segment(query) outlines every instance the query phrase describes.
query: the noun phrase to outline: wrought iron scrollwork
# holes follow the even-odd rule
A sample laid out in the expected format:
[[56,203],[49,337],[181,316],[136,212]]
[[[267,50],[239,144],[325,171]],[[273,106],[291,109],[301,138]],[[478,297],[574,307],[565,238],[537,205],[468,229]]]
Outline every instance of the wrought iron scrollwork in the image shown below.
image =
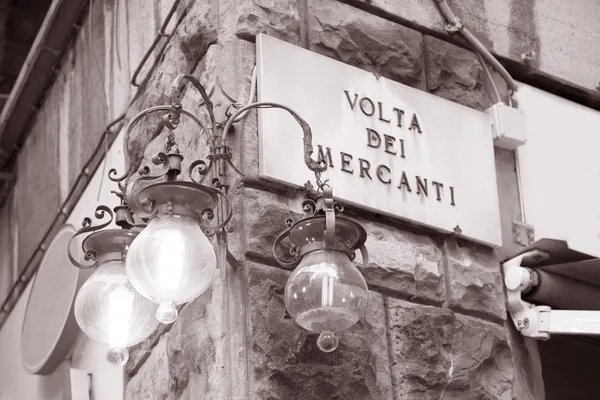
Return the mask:
[[210,225],[203,222],[205,221],[214,219],[214,209],[209,209],[202,211],[202,217],[201,226],[207,236],[212,236],[219,232],[221,232],[226,225],[230,222],[233,216],[233,206],[231,201],[227,195],[224,192],[217,188],[213,188],[217,193],[225,202],[225,214],[222,221],[215,225]]
[[[207,175],[210,170],[212,166],[212,159],[208,164],[203,160],[196,160],[189,166],[188,170],[188,174],[190,178],[194,183],[198,184],[202,184],[203,177]],[[197,172],[201,177],[199,181],[194,178],[194,172]]]
[[82,264],[75,258],[71,252],[72,243],[77,236],[98,231],[108,226],[113,221],[114,215],[113,211],[108,206],[101,205],[96,208],[94,215],[95,219],[101,220],[105,218],[107,213],[110,218],[106,221],[94,226],[92,224],[92,219],[88,217],[84,218],[82,224],[82,228],[78,230],[70,240],[67,249],[67,255],[70,261],[77,267],[81,269],[88,269],[94,267],[96,264],[97,258],[97,254],[93,249],[89,249],[86,253],[84,250],[84,261],[92,261],[92,264]]
[[126,196],[127,203],[133,212],[135,214],[143,218],[149,218],[153,212],[152,207],[148,210],[148,204],[142,204],[138,198],[135,190],[136,186],[139,182],[156,180],[168,174],[171,168],[168,156],[164,153],[160,152],[152,157],[152,162],[156,165],[162,165],[161,171],[155,175],[150,175],[150,169],[145,165],[139,172],[140,176],[132,182],[127,185]]
[[282,266],[287,269],[292,269],[298,264],[300,260],[298,256],[297,248],[294,246],[291,247],[289,252],[293,259],[292,261],[285,261],[279,258],[277,254],[277,250],[281,245],[281,243],[284,239],[289,238],[289,234],[291,230],[291,226],[285,230],[277,237],[273,243],[272,249],[272,253],[276,261]]
[[300,117],[298,113],[286,106],[277,103],[265,102],[257,102],[241,108],[228,120],[222,134],[222,142],[225,143],[228,132],[237,118],[246,111],[255,108],[257,109],[274,108],[282,109],[291,114],[301,127],[304,134],[303,139],[304,161],[308,168],[315,173],[320,172],[324,172],[327,168],[326,162],[324,160],[318,161],[312,159],[313,150],[312,141],[312,130],[306,121]]
[[317,206],[316,202],[312,199],[305,199],[302,204],[302,208],[306,215],[309,216],[314,216],[317,212]]
[[[205,107],[209,115],[209,118],[211,122],[212,134],[215,135],[217,134],[217,124],[216,119],[214,114],[213,105],[211,100],[205,89],[198,79],[191,75],[187,74],[179,74],[175,79],[172,85],[172,88],[176,94],[179,90],[181,82],[185,80],[191,83],[198,91],[203,99]],[[175,101],[176,105],[179,101]]]
[[[298,264],[303,255],[308,251],[313,251],[317,249],[328,249],[346,252],[350,258],[354,258],[355,252],[361,244],[358,239],[356,248],[351,248],[339,237],[336,229],[337,219],[336,214],[343,212],[344,206],[340,203],[334,200],[331,187],[325,185],[321,190],[317,191],[317,196],[313,198],[307,198],[302,203],[302,208],[305,214],[301,219],[295,221],[291,218],[286,219],[285,223],[287,228],[277,238],[273,244],[273,254],[277,262],[285,268],[294,267]],[[310,244],[304,244],[296,243],[290,239],[290,233],[306,221],[314,220],[319,218],[324,224],[323,237],[318,239],[312,238]],[[293,244],[289,253],[295,258],[291,261],[282,260],[278,255],[278,248],[287,237]],[[362,249],[363,257],[367,257],[366,248]],[[360,236],[361,227],[357,232]],[[346,227],[349,220],[345,220]],[[296,237],[300,231],[296,231]]]
[[123,142],[123,147],[126,164],[128,165],[125,173],[119,176],[116,169],[109,170],[109,179],[115,182],[119,182],[123,181],[134,174],[136,168],[131,159],[129,152],[128,145],[131,133],[134,128],[140,121],[151,113],[160,112],[166,113],[165,115],[170,123],[165,124],[165,120],[163,119],[162,123],[170,129],[174,129],[179,122],[179,115],[185,115],[191,119],[210,137],[211,133],[204,123],[194,114],[176,105],[159,105],[144,110],[133,117],[126,127]]

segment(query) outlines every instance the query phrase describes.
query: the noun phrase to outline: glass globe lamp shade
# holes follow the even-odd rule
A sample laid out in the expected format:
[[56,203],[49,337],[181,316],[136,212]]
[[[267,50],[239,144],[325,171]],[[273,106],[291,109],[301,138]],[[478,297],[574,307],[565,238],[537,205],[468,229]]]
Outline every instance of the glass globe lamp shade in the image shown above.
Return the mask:
[[367,304],[368,296],[367,285],[362,275],[345,252],[327,249],[310,252],[305,255],[288,280],[284,295],[286,309],[290,315],[300,326],[309,331],[320,334],[317,343],[319,348],[326,353],[337,349],[338,341],[336,334],[345,331],[354,325],[364,313]]
[[124,365],[128,358],[128,352],[126,348],[142,341],[151,335],[158,325],[153,316],[155,304],[139,294],[131,284],[125,272],[125,267],[123,261],[110,261],[101,264],[82,286],[75,300],[74,311],[75,317],[79,326],[87,336],[94,340],[108,345],[109,349],[107,356],[109,362],[119,365]]
[[216,258],[214,250],[210,242],[203,232],[197,220],[187,216],[175,215],[159,215],[150,220],[147,226],[131,243],[126,259],[126,271],[134,287],[145,297],[159,304],[155,316],[160,322],[168,324],[174,322],[177,316],[176,305],[191,301],[199,296],[208,289],[214,277],[216,269]]

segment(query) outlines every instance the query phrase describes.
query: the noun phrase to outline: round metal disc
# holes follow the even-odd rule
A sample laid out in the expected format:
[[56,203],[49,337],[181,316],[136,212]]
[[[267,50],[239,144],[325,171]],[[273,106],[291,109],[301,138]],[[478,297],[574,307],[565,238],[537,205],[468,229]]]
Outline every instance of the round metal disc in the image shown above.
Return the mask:
[[[291,241],[298,246],[304,246],[308,244],[324,240],[325,220],[325,216],[315,216],[297,222],[291,229],[289,235]],[[340,216],[336,216],[336,231],[335,233],[337,241],[342,242],[351,249],[357,249],[365,243],[367,236],[366,232],[361,225],[349,219]]]
[[213,188],[191,182],[175,181],[170,182],[161,182],[150,185],[140,190],[137,196],[142,203],[147,199],[152,199],[156,205],[164,205],[171,201],[175,205],[185,207],[195,212],[199,215],[207,208],[212,208],[218,203],[218,192]]
[[129,245],[137,235],[139,233],[124,229],[107,229],[92,233],[83,240],[82,246],[85,251],[94,250],[98,255],[110,253],[121,253],[125,246]]
[[[84,271],[73,266],[67,257],[67,247],[69,242],[76,230],[72,225],[64,225],[57,233],[46,251],[33,282],[23,322],[21,336],[21,349],[22,361],[25,369],[28,373],[46,375],[52,373],[59,364],[65,360],[78,332],[78,328],[73,313],[73,306],[76,294],[79,288],[92,272]],[[82,256],[78,241],[74,240],[72,244],[72,254]]]

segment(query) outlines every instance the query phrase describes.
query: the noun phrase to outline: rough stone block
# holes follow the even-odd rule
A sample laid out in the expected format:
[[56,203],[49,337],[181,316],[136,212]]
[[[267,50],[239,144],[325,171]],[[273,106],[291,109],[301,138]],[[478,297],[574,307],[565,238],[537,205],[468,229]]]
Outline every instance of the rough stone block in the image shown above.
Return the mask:
[[223,306],[224,302],[222,282],[218,277],[205,293],[184,307],[170,331],[162,337],[148,358],[131,378],[127,388],[127,399],[195,399],[200,397],[217,398],[230,398],[227,394],[231,387],[228,381],[229,376],[225,368],[224,341],[227,336],[223,321]]
[[[369,264],[367,268],[361,268],[361,271],[370,285],[398,292],[405,296],[441,304],[445,299],[444,269],[441,250],[431,238],[403,231],[392,227],[362,219],[356,219],[367,231],[368,236],[366,246],[369,252]],[[244,207],[245,215],[244,223],[247,227],[248,237],[247,251],[257,253],[264,257],[272,257],[272,245],[279,234],[286,228],[284,221],[290,217],[298,218],[302,214],[293,212],[300,209],[300,196],[294,199],[255,189],[246,189],[244,193],[245,198]],[[362,266],[362,261],[359,256],[356,261]]]
[[124,368],[126,374],[130,377],[136,375],[142,366],[150,357],[153,351],[153,349],[157,347],[163,335],[164,335],[171,329],[171,325],[160,324],[157,328],[147,339],[136,345],[129,348],[128,349],[130,355],[127,363]]
[[125,397],[128,400],[166,399],[170,390],[170,382],[169,361],[167,355],[167,348],[166,341],[164,338],[156,345],[146,361],[137,372],[129,381],[126,388]]
[[249,307],[251,351],[251,378],[249,399],[284,399],[288,400],[337,399],[341,400],[360,399],[384,400],[391,399],[388,353],[385,329],[385,316],[381,295],[371,291],[365,319],[340,336],[339,348],[331,353],[323,353],[316,347],[316,335],[310,335],[285,317],[283,293],[288,273],[277,269],[253,266],[249,269]]
[[201,59],[210,45],[216,43],[218,35],[218,0],[203,1],[195,2],[180,25],[178,27],[175,35],[176,40],[173,44],[178,46],[187,61],[185,70],[189,71],[194,64]]
[[424,36],[426,52],[427,84],[427,90],[433,94],[464,105],[470,107],[481,110],[485,109],[485,96],[483,83],[484,75],[476,54],[447,42],[428,36]]
[[[430,36],[423,36],[426,50],[425,60],[427,79],[427,90],[431,93],[466,106],[483,111],[499,101],[493,90],[493,86],[483,71],[480,61],[475,53],[455,45]],[[488,66],[493,80],[499,92],[500,100],[506,102],[509,96],[507,84],[498,73]]]
[[454,239],[450,238],[445,241],[443,248],[447,266],[447,278],[449,282],[450,290],[448,294],[448,301],[451,308],[484,314],[499,319],[506,319],[505,303],[500,263],[493,251],[465,243],[459,243]]
[[405,84],[415,87],[425,88],[423,71],[423,41],[421,33],[406,27],[368,13],[362,10],[334,0],[309,0],[309,31],[310,49],[343,62]]
[[422,400],[497,399],[508,400],[512,398],[511,392],[513,378],[511,353],[504,330],[500,326],[454,313],[448,309],[419,305],[396,299],[385,298],[394,399],[401,400]]
[[244,199],[244,218],[243,223],[246,227],[248,244],[247,251],[257,253],[265,257],[272,257],[272,247],[275,240],[281,232],[287,229],[285,222],[287,218],[294,217],[300,215],[292,212],[289,205],[290,199],[285,197],[268,192],[255,189],[245,188],[243,193]]
[[444,270],[441,250],[435,242],[430,238],[372,222],[360,221],[368,232],[366,246],[369,252],[369,266],[361,270],[369,284],[395,291],[414,298],[441,304],[445,298]]
[[[486,0],[448,0],[449,5],[464,25],[485,45],[494,53],[522,64],[524,73],[531,71],[531,67],[539,68],[542,72],[587,88],[593,90],[598,80],[597,67],[600,57],[600,52],[594,43],[598,41],[599,34],[596,23],[600,17],[600,4],[581,2],[576,3],[553,0],[514,0],[508,1]],[[441,35],[452,36],[444,30],[445,22],[434,2],[418,0],[405,0],[401,2],[393,0],[359,0],[357,4],[374,12],[386,14],[390,18],[427,30],[432,30]],[[528,65],[522,61],[521,55],[532,50],[536,55]]]
[[300,42],[300,19],[298,7],[296,1],[290,0],[242,0],[238,8],[238,17],[236,31],[236,35],[240,38],[251,41],[255,41],[255,36],[261,33],[298,45]]

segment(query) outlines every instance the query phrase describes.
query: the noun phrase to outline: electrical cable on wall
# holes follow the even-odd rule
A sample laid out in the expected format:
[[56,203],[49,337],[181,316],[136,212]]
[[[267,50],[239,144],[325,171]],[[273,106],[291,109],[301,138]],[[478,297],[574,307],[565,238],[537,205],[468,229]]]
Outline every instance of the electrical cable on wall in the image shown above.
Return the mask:
[[[487,64],[489,63],[502,77],[506,81],[509,91],[507,102],[510,107],[513,107],[512,95],[518,88],[516,83],[510,74],[486,47],[461,23],[459,19],[450,8],[446,0],[435,0],[436,5],[447,22],[445,29],[451,33],[460,33],[473,47],[477,55],[483,70],[490,83],[495,96],[498,102],[503,102],[497,86],[489,69]],[[515,165],[519,200],[522,222],[526,223],[526,219],[519,163],[518,151],[515,151]]]
[[[245,105],[241,103],[240,107],[236,105],[235,108],[246,107],[252,103],[253,103],[256,92],[257,78],[257,74],[256,65],[254,65],[252,72],[251,78],[250,91],[248,98]],[[242,113],[236,118],[234,122],[238,122],[246,118],[248,114],[249,110]]]
[[498,87],[495,81],[487,64],[480,53],[476,51],[476,54],[478,58],[483,70],[495,96],[497,102],[501,102],[503,101],[501,95],[500,95]]
[[[450,8],[446,1],[447,0],[435,0],[436,5],[448,23],[445,27],[446,31],[453,33],[460,33],[473,47],[475,52],[479,55],[497,71],[507,83],[508,88],[511,93],[517,90],[517,84],[509,73],[487,48],[461,23],[459,19]],[[485,72],[484,63],[480,60]],[[510,99],[509,100],[509,105],[513,105]]]

